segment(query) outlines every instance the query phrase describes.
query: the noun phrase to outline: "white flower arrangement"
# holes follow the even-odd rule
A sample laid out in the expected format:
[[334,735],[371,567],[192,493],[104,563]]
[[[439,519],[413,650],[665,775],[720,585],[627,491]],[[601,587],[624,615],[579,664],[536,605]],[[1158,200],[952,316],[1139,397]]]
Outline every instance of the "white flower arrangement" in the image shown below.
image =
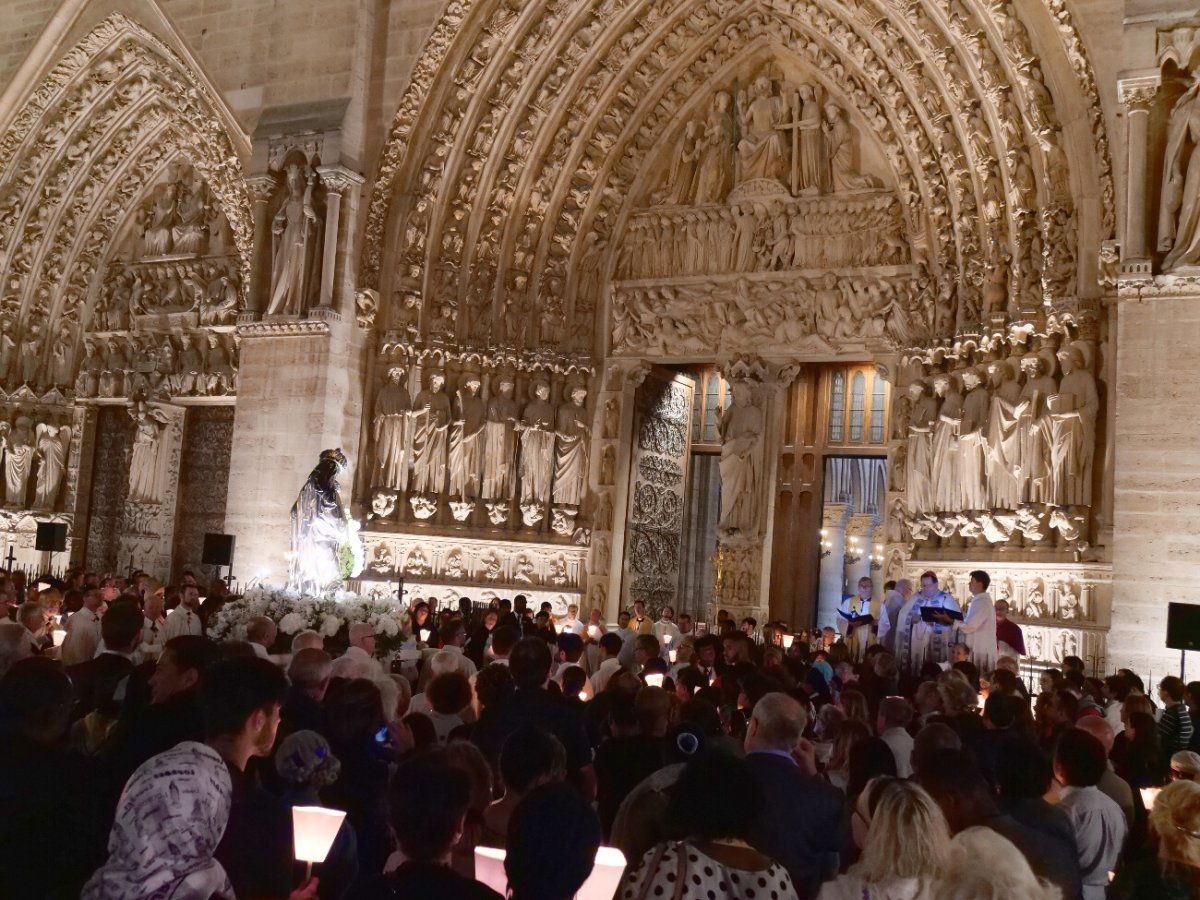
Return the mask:
[[366,597],[347,591],[331,591],[316,595],[302,595],[295,591],[284,588],[257,586],[248,590],[240,599],[232,600],[223,607],[208,633],[216,640],[246,640],[246,624],[255,617],[265,616],[277,622],[281,634],[290,636],[307,629],[315,630],[326,637],[335,637],[356,623],[365,622],[375,629],[381,650],[404,639],[409,623],[408,611],[396,599],[387,597]]

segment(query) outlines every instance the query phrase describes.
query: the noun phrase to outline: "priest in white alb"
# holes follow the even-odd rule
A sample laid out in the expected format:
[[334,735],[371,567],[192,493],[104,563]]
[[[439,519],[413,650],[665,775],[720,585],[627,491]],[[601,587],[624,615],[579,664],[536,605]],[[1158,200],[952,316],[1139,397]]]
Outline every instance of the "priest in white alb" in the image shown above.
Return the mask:
[[837,628],[844,637],[849,648],[851,659],[855,662],[862,661],[868,647],[885,639],[890,626],[886,608],[880,599],[874,598],[873,583],[869,577],[863,577],[858,581],[856,594],[845,599],[839,608]]
[[992,671],[995,667],[997,656],[996,618],[993,602],[987,591],[990,584],[990,576],[981,569],[970,573],[969,588],[972,596],[964,618],[961,622],[954,622],[943,614],[940,618],[944,624],[951,625],[956,639],[967,645],[971,655],[971,660],[981,673]]
[[925,663],[930,661],[940,663],[949,660],[951,628],[939,622],[925,621],[920,610],[927,607],[950,610],[960,614],[959,604],[951,595],[941,590],[938,577],[933,571],[926,571],[920,578],[921,589],[904,606],[895,625],[896,633],[894,642],[896,658],[903,671],[917,675]]

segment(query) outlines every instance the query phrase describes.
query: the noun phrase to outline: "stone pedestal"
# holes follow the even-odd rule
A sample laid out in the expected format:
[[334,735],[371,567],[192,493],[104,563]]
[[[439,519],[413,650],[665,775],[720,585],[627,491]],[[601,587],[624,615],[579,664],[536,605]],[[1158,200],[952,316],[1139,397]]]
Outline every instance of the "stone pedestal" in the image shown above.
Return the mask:
[[231,455],[226,520],[226,530],[236,536],[233,571],[244,584],[258,578],[279,584],[286,580],[290,535],[290,508],[323,449],[342,447],[352,468],[339,478],[346,499],[359,461],[362,392],[365,381],[364,335],[350,323],[293,320],[240,326],[241,367]]

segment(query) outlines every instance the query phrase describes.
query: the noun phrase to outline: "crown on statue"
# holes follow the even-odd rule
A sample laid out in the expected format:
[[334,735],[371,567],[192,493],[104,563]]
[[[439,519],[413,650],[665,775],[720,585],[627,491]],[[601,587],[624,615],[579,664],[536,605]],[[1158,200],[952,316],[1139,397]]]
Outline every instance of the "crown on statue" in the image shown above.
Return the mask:
[[329,460],[335,462],[340,469],[345,469],[348,465],[348,460],[341,448],[323,450],[320,455],[319,462],[323,462]]

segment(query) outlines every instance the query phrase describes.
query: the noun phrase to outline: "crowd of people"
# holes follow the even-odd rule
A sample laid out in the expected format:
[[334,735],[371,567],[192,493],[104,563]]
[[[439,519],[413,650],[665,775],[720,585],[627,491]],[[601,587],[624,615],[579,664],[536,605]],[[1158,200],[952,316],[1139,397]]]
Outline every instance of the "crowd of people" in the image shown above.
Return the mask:
[[[208,900],[423,898],[497,898],[476,869],[476,848],[502,849],[507,895],[515,900],[570,900],[589,881],[600,847],[618,848],[627,863],[615,895],[623,900],[784,900],[921,900],[1190,898],[1200,896],[1200,741],[1191,725],[1200,705],[1200,683],[1165,677],[1151,695],[1135,672],[1090,678],[1073,656],[1029,685],[1020,678],[1017,659],[995,649],[1018,638],[995,617],[985,573],[973,573],[971,601],[960,617],[912,614],[913,599],[864,583],[840,630],[798,634],[780,623],[736,622],[723,612],[710,627],[637,603],[612,625],[572,607],[560,619],[517,596],[480,609],[464,599],[454,610],[417,600],[405,614],[410,654],[380,655],[367,623],[332,639],[311,631],[283,637],[269,618],[250,621],[243,640],[213,641],[204,632],[225,597],[219,588],[202,595],[190,574],[170,588],[139,572],[126,580],[73,571],[59,584],[0,574],[0,726],[0,897]],[[294,857],[291,809],[315,804],[347,813],[325,860],[308,872]],[[921,592],[937,611],[951,608],[930,572]]]

